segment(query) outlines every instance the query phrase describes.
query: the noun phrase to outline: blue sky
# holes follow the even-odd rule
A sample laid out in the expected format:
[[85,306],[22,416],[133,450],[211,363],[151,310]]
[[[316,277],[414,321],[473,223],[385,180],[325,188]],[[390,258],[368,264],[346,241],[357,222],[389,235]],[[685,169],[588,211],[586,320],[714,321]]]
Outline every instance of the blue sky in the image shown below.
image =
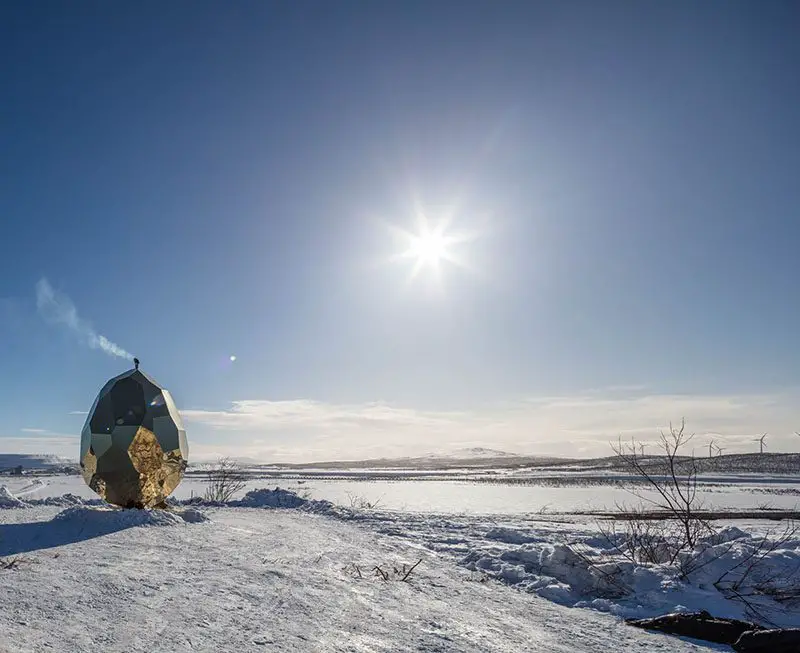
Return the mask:
[[[795,32],[800,13],[794,2],[504,2],[260,2],[6,3],[0,7],[0,144],[0,361],[0,450],[73,453],[86,410],[105,380],[131,364],[92,346],[101,336],[141,358],[143,368],[170,389],[185,414],[193,455],[237,454],[284,460],[403,455],[468,446],[486,446],[529,453],[603,455],[619,433],[652,440],[667,422],[686,416],[690,430],[716,433],[733,450],[752,450],[754,434],[769,430],[772,451],[797,449],[800,426],[800,293],[800,183],[800,43]],[[447,251],[459,264],[423,265],[416,277],[401,230],[418,234],[420,213],[458,242]]]

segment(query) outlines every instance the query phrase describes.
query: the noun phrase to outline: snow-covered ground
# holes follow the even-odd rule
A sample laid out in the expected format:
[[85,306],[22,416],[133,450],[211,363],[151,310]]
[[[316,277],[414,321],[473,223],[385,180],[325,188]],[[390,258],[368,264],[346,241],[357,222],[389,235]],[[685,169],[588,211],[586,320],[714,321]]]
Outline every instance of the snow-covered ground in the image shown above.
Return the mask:
[[[469,651],[593,651],[612,650],[671,651],[710,650],[714,647],[633,631],[619,617],[656,615],[675,610],[711,610],[715,615],[754,619],[744,602],[726,598],[721,588],[740,579],[737,575],[720,578],[755,551],[760,566],[737,591],[750,592],[749,581],[780,580],[772,589],[797,589],[800,578],[800,536],[792,536],[765,553],[762,535],[781,526],[760,520],[727,524],[721,536],[700,542],[691,556],[696,569],[685,579],[670,565],[634,564],[615,558],[614,540],[600,534],[592,516],[541,513],[543,491],[562,492],[566,489],[449,482],[289,482],[290,489],[315,501],[287,492],[258,492],[230,505],[217,507],[195,505],[205,486],[198,479],[187,479],[179,488],[177,513],[108,510],[77,476],[54,476],[5,479],[0,499],[0,560],[21,559],[9,569],[0,569],[0,646],[12,651],[155,650]],[[779,625],[800,625],[800,605],[766,596],[752,598],[763,619]],[[385,501],[379,509],[352,510],[350,497],[372,497]],[[394,569],[402,570],[422,559],[406,583],[398,580]],[[502,503],[519,491],[534,492],[509,506]],[[374,567],[378,566],[391,577],[385,582]]]
[[[454,563],[448,555],[431,550],[425,542],[378,532],[367,523],[307,511],[225,507],[202,509],[209,520],[198,522],[196,512],[190,512],[188,521],[174,515],[77,506],[68,508],[41,505],[0,510],[0,551],[6,560],[19,559],[12,568],[0,570],[0,651],[19,653],[46,651],[334,651],[530,651],[575,653],[613,650],[681,652],[713,649],[628,627],[618,620],[595,611],[570,609],[525,592],[514,591]],[[405,583],[395,571],[420,561]],[[380,566],[391,579],[380,578],[374,567]]]
[[[619,555],[619,536],[598,530],[598,524],[586,518],[544,517],[523,519],[501,516],[491,519],[468,516],[410,514],[369,511],[360,514],[378,532],[421,544],[451,558],[460,565],[521,590],[570,606],[590,608],[623,617],[647,617],[679,611],[709,610],[716,616],[742,619],[785,627],[800,627],[800,532],[789,535],[793,525],[753,520],[741,526],[720,523],[718,535],[702,538],[694,550],[681,557],[684,567],[666,564],[635,564]],[[770,590],[794,594],[797,599],[776,601],[769,594],[759,595],[755,587],[766,580]],[[733,587],[749,601],[731,600]]]

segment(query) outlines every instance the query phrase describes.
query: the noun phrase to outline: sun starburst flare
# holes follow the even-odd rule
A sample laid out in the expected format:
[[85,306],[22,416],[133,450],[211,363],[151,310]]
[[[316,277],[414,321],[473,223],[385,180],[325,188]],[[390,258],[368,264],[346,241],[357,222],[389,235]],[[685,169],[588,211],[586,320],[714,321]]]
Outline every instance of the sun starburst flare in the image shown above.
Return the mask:
[[441,281],[441,273],[442,263],[446,262],[460,267],[467,267],[463,252],[459,252],[459,246],[471,240],[470,236],[463,234],[454,234],[448,229],[449,221],[443,220],[432,227],[426,216],[419,214],[418,219],[418,229],[416,233],[401,229],[394,228],[395,233],[399,236],[405,248],[392,258],[396,259],[411,260],[413,264],[409,278],[414,279],[425,271],[431,272],[437,281]]

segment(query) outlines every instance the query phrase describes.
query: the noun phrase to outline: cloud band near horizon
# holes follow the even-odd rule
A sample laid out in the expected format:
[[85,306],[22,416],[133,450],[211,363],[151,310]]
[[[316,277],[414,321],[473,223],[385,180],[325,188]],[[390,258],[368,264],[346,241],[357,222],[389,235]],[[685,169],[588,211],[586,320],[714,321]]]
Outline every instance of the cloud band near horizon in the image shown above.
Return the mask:
[[[757,452],[756,436],[768,432],[768,452],[798,451],[800,439],[793,433],[800,429],[800,391],[792,389],[772,393],[720,395],[636,394],[622,388],[601,393],[530,399],[459,411],[422,410],[393,406],[387,403],[337,404],[308,400],[240,400],[220,410],[189,409],[180,411],[186,422],[192,460],[201,461],[223,456],[247,457],[268,462],[302,462],[389,457],[409,457],[472,447],[498,449],[521,454],[572,457],[598,457],[612,454],[609,443],[620,437],[654,443],[663,429],[685,417],[688,431],[697,434],[694,445],[699,456],[703,454],[711,437],[728,453]],[[47,452],[76,457],[79,431],[72,437],[32,427],[21,430],[29,437],[0,437],[0,448],[40,454],[42,445],[55,448]]]
[[465,447],[484,447],[524,454],[575,457],[593,457],[611,454],[609,443],[620,437],[655,443],[660,432],[685,417],[688,431],[697,434],[695,446],[702,450],[712,436],[728,453],[753,451],[755,436],[768,431],[770,451],[797,451],[799,439],[794,433],[800,426],[800,393],[795,389],[773,393],[718,395],[646,394],[611,393],[529,399],[465,411],[439,411],[398,408],[385,403],[333,404],[307,400],[237,400],[224,410],[185,410],[181,412],[190,427],[203,432],[203,442],[212,445],[216,437],[225,433],[226,450],[241,448],[245,455],[304,461],[380,457],[410,456]]

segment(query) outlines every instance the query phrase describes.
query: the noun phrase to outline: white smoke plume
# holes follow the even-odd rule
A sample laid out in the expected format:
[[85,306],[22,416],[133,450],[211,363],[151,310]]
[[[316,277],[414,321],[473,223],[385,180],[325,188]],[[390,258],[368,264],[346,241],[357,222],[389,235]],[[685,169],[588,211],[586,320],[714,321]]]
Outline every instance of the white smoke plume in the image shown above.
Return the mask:
[[49,322],[63,325],[73,332],[91,348],[101,350],[110,355],[130,360],[134,359],[131,354],[95,331],[90,323],[80,318],[74,304],[70,298],[64,294],[54,290],[47,279],[43,277],[36,283],[36,292],[37,308],[40,315]]

